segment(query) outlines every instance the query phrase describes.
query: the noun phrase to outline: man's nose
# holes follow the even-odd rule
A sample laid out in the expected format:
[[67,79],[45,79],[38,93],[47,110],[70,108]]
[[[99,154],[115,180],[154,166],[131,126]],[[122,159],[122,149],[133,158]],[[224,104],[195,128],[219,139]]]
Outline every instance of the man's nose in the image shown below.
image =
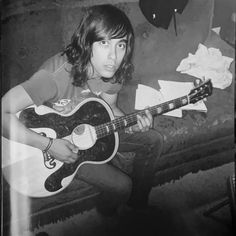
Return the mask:
[[115,60],[117,55],[116,50],[116,48],[112,46],[111,46],[109,50],[109,55],[107,56],[111,59]]

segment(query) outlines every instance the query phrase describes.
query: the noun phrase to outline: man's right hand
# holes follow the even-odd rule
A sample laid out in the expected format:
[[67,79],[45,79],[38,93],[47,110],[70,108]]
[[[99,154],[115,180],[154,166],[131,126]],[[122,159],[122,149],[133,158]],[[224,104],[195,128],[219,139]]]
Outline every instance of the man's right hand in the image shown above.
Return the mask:
[[78,157],[77,153],[78,151],[78,147],[73,144],[69,141],[64,139],[54,139],[52,144],[48,152],[58,160],[70,164],[68,163],[73,163],[76,161]]

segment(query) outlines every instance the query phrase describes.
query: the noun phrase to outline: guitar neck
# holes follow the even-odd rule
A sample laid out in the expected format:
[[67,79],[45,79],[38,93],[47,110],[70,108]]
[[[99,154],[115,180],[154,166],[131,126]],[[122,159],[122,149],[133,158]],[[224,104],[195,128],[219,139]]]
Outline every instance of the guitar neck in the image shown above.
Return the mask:
[[141,116],[145,115],[145,110],[149,110],[152,115],[160,115],[176,109],[189,104],[189,99],[188,95],[182,97],[165,102],[139,111],[117,118],[109,122],[99,125],[95,127],[96,133],[98,138],[101,138],[111,134],[115,132],[119,131],[136,124],[137,122],[137,115]]

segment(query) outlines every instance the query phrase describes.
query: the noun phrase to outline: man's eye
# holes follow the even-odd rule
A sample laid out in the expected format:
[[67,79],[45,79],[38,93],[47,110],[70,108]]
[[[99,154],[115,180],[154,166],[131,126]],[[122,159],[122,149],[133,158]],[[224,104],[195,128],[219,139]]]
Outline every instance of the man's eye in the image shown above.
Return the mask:
[[118,47],[122,49],[125,49],[126,48],[126,44],[124,43],[120,43],[122,44],[118,44]]
[[106,46],[110,43],[108,41],[104,40],[103,40],[99,42],[101,43],[100,44],[104,46]]

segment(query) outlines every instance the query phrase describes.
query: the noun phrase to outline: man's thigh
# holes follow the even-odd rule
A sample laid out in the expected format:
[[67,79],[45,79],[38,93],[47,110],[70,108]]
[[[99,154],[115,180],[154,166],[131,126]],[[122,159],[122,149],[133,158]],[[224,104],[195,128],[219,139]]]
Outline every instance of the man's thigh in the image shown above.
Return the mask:
[[78,171],[78,176],[80,179],[105,191],[114,192],[121,192],[128,191],[128,189],[130,189],[132,185],[131,180],[128,176],[117,168],[109,164],[105,163],[106,164],[85,164],[80,167]]
[[153,129],[151,129],[147,132],[140,132],[132,134],[132,135],[124,133],[120,133],[119,137],[120,139],[119,147],[118,151],[121,152],[127,152],[138,151],[138,150],[148,146],[154,146],[158,147],[159,150],[162,150],[163,144],[163,137],[160,133]]

